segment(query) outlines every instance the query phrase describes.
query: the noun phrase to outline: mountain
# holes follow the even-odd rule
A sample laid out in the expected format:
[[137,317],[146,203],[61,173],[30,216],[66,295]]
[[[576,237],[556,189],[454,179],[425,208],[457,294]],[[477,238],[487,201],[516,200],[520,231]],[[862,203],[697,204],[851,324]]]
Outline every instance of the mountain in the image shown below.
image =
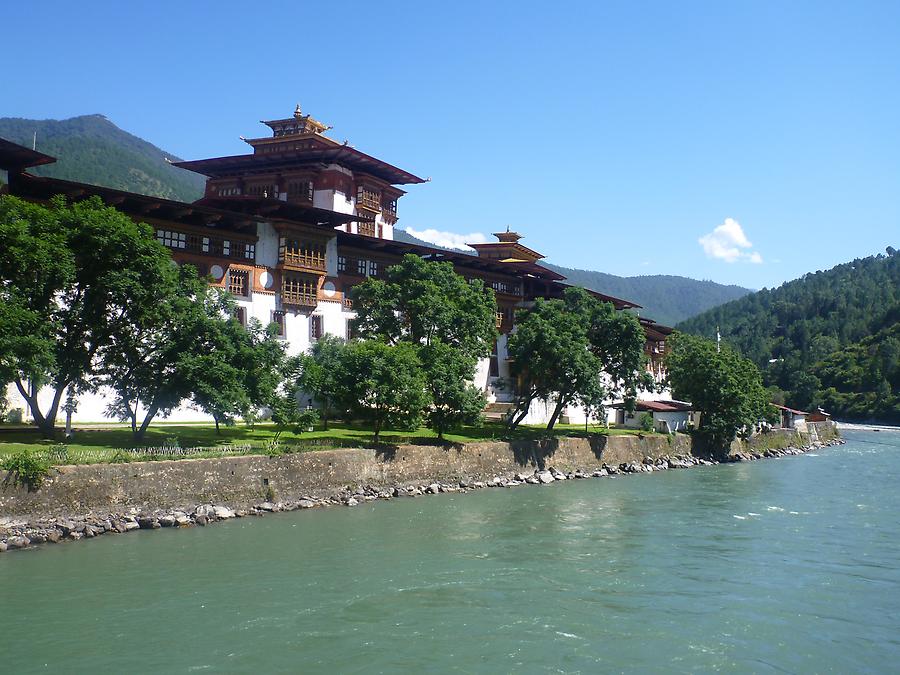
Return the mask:
[[[567,268],[542,261],[542,265],[567,277],[567,282],[609,295],[634,302],[642,306],[640,314],[665,325],[673,325],[710,308],[746,295],[753,291],[738,286],[717,284],[711,281],[700,281],[679,276],[657,275],[622,277],[601,272]],[[421,240],[401,230],[395,230],[395,239],[405,242],[442,248]],[[457,249],[447,249],[459,253]]]
[[674,325],[713,307],[749,294],[752,290],[734,285],[723,285],[707,280],[698,280],[674,275],[653,275],[622,277],[601,272],[568,268],[544,262],[546,267],[566,276],[569,283],[635,302],[642,306],[640,314],[665,325]]
[[74,117],[64,120],[33,120],[18,118],[0,118],[0,137],[31,148],[36,135],[36,150],[58,158],[56,163],[31,169],[34,174],[83,182],[181,201],[194,201],[203,194],[206,177],[169,165],[166,158],[176,162],[179,158],[119,128],[101,114]]
[[825,271],[815,272],[771,290],[766,289],[708,311],[677,325],[680,330],[710,337],[714,336],[718,327],[724,340],[730,342],[762,368],[765,382],[776,398],[781,397],[792,407],[809,409],[819,405],[842,419],[871,420],[900,423],[900,253],[888,246],[887,253],[854,260]]

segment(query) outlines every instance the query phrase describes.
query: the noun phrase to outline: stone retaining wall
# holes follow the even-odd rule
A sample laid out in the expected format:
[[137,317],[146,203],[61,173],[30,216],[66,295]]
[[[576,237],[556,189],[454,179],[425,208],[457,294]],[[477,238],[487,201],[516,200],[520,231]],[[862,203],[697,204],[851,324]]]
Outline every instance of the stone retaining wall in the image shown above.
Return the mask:
[[55,516],[134,507],[142,509],[176,509],[209,502],[243,508],[273,495],[279,500],[289,500],[307,496],[324,497],[347,485],[401,485],[412,482],[467,479],[476,480],[510,475],[523,470],[553,466],[564,471],[597,469],[604,461],[610,465],[691,452],[691,438],[680,434],[673,436],[616,436],[587,439],[567,438],[528,442],[480,442],[451,447],[437,446],[400,446],[386,450],[356,449],[322,450],[272,457],[258,456],[54,467],[42,486],[34,492],[13,484],[10,475],[0,482],[0,516]]

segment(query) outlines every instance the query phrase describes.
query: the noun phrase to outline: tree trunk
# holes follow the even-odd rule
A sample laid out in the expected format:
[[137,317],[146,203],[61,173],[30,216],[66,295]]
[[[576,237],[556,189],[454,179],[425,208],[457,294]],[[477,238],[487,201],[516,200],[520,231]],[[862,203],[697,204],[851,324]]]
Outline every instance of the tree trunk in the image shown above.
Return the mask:
[[561,395],[558,400],[557,404],[547,426],[547,431],[552,431],[562,411],[567,404],[567,396]]
[[530,396],[525,400],[524,407],[521,401],[509,418],[508,428],[513,429],[517,427],[527,415],[530,409],[530,406],[534,399],[534,396]]
[[213,415],[215,424],[215,427],[217,435],[220,434],[219,419],[218,415]]
[[154,403],[149,409],[145,417],[137,431],[134,434],[134,438],[137,443],[143,441],[147,428],[159,410],[159,406]]
[[44,437],[50,439],[54,438],[55,434],[55,422],[62,396],[63,391],[66,387],[68,383],[57,383],[57,387],[54,392],[54,396],[51,405],[46,414],[41,413],[37,390],[33,394],[26,390],[18,376],[15,381],[17,388],[27,403],[31,412],[36,425],[39,429]]

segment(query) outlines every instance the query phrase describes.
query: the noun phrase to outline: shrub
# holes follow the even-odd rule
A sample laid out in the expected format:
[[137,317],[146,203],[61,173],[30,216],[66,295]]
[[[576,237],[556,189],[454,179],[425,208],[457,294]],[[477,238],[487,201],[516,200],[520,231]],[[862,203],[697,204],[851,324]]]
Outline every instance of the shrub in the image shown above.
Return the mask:
[[650,432],[654,430],[654,424],[653,415],[648,412],[644,412],[640,417],[640,427],[644,432]]
[[49,474],[50,466],[50,461],[46,458],[26,450],[9,457],[3,462],[2,467],[12,474],[13,482],[18,485],[24,485],[31,491],[37,490],[42,484],[45,477]]
[[15,408],[8,411],[6,415],[6,421],[11,424],[21,424],[23,421],[23,410],[20,408]]

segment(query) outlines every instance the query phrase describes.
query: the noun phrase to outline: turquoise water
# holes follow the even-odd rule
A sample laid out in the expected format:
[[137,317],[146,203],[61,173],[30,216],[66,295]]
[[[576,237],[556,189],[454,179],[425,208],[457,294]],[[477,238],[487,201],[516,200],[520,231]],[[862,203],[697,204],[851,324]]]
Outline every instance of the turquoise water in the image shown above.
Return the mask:
[[287,513],[182,531],[141,532],[0,555],[0,672],[19,673],[478,672],[897,672],[900,657],[900,433],[849,432],[848,444],[799,457],[613,479],[579,481],[382,502],[357,507]]

